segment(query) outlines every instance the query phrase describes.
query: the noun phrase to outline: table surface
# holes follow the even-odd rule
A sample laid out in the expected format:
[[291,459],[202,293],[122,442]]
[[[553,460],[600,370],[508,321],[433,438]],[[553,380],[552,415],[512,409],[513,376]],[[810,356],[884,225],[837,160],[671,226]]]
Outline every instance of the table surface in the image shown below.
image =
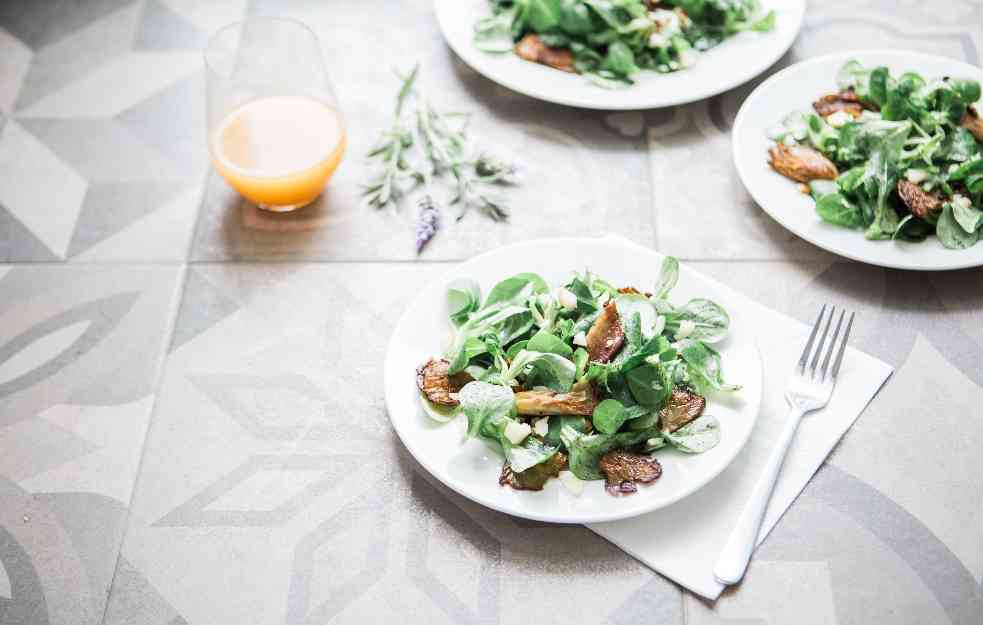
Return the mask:
[[[0,14],[0,624],[217,625],[386,622],[476,623],[909,624],[980,625],[983,600],[983,270],[910,274],[842,261],[792,236],[761,212],[744,192],[731,165],[728,128],[752,84],[692,106],[611,115],[542,104],[494,86],[462,65],[442,43],[427,0],[307,0],[281,5],[270,0],[2,1]],[[388,334],[406,302],[451,263],[509,242],[550,235],[593,235],[612,231],[682,259],[773,308],[807,322],[825,301],[859,311],[854,344],[896,367],[896,373],[760,549],[745,582],[711,605],[680,589],[582,527],[525,522],[480,508],[430,480],[407,454],[388,424],[379,379]],[[320,36],[351,132],[350,152],[324,200],[290,216],[270,216],[242,201],[209,171],[204,146],[202,47],[209,32],[246,14],[287,13],[313,26]],[[525,183],[515,191],[512,224],[498,226],[474,213],[443,230],[420,258],[415,257],[410,216],[361,207],[357,193],[366,173],[362,155],[390,113],[395,69],[419,60],[429,92],[444,108],[474,111],[474,131],[525,164]],[[983,4],[977,1],[830,0],[810,3],[802,35],[778,66],[844,48],[898,47],[937,53],[979,65]]]

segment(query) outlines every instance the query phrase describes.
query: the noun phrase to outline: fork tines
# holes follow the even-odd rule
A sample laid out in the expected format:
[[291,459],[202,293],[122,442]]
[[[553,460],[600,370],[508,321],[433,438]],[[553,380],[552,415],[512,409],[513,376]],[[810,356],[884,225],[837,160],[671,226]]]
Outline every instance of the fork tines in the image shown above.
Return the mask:
[[[836,312],[835,306],[830,306],[828,316],[826,312],[827,306],[823,305],[810,334],[804,350],[798,364],[799,373],[805,376],[807,372],[814,380],[817,376],[820,381],[825,380],[834,351],[837,352],[832,369],[829,373],[830,380],[835,380],[840,368],[854,320],[855,313],[851,313],[846,325],[845,331],[837,349],[837,341],[839,337],[846,311],[841,309],[831,338],[827,346],[826,340]],[[818,344],[813,347],[819,334]],[[824,347],[827,348],[823,357]],[[819,361],[822,356],[821,366]],[[822,326],[821,335],[819,332]]]

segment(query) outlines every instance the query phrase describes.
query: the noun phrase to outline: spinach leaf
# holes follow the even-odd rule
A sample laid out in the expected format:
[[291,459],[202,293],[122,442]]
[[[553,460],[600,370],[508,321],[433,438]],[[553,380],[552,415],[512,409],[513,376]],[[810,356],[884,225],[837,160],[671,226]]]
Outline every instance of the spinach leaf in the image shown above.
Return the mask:
[[653,296],[656,299],[666,299],[669,293],[676,285],[678,281],[679,267],[679,263],[677,258],[670,256],[666,256],[662,262],[660,273],[655,285],[655,290]]
[[587,283],[580,279],[580,277],[576,277],[565,287],[574,294],[577,299],[577,311],[582,314],[587,314],[592,313],[598,310],[594,295],[592,293],[590,288]]
[[869,196],[876,199],[874,205],[874,221],[868,228],[866,235],[868,239],[891,238],[898,226],[899,218],[893,207],[889,202],[890,195],[893,191],[900,175],[899,162],[902,147],[911,129],[911,122],[906,122],[881,138],[876,148],[871,155],[863,175],[863,186]]
[[540,352],[557,354],[566,358],[570,358],[573,354],[573,349],[559,338],[547,330],[541,328],[528,342],[527,349],[532,352]]
[[593,18],[587,6],[578,0],[561,0],[559,21],[561,30],[572,35],[582,35],[591,32],[594,28]]
[[864,225],[862,214],[860,208],[851,202],[842,193],[836,192],[821,196],[816,202],[815,209],[818,215],[825,221],[832,224],[849,228],[858,228]]
[[512,29],[517,12],[514,7],[480,20],[475,24],[475,33],[474,38],[475,46],[480,50],[491,53],[504,53],[512,51],[514,43]]
[[517,275],[505,279],[495,285],[492,289],[481,308],[486,309],[490,308],[495,305],[504,303],[511,304],[517,304],[524,303],[533,292],[534,286],[528,277]]
[[634,54],[629,46],[624,42],[620,40],[616,40],[609,45],[606,55],[602,64],[602,68],[610,71],[617,75],[626,77],[639,71],[639,69],[635,62]]
[[936,226],[936,233],[939,240],[944,247],[951,249],[965,249],[971,247],[977,243],[979,237],[978,233],[967,233],[954,217],[952,203],[949,202],[943,205],[942,213]]
[[527,436],[519,445],[515,445],[504,434],[505,428],[511,419],[506,418],[499,428],[497,439],[503,450],[507,461],[513,471],[520,472],[550,459],[559,450],[559,445],[550,444],[534,436]]
[[469,437],[481,435],[497,439],[497,425],[513,414],[515,409],[515,401],[513,391],[503,386],[473,380],[463,387],[459,394],[459,401],[463,411],[468,419],[468,426],[467,433]]
[[716,303],[706,299],[699,298],[691,300],[684,306],[667,316],[665,328],[674,334],[678,332],[682,322],[689,322],[693,324],[693,328],[688,337],[708,343],[718,342],[724,338],[728,332],[730,321],[728,313]]
[[597,404],[593,411],[592,420],[594,426],[599,432],[607,434],[613,434],[617,432],[627,419],[627,413],[624,405],[614,399],[606,399]]
[[526,5],[525,15],[531,29],[536,32],[543,32],[551,30],[559,26],[561,10],[559,0],[522,0]]
[[974,234],[983,224],[983,212],[971,205],[965,205],[957,200],[952,202],[953,212],[953,218],[967,234]]
[[573,359],[576,369],[575,378],[579,380],[581,378],[585,375],[589,359],[589,353],[584,348],[578,347],[573,354]]
[[549,445],[558,445],[562,444],[561,432],[565,428],[570,428],[574,430],[578,433],[586,433],[590,428],[590,424],[586,418],[581,416],[565,415],[549,416],[549,430],[544,439]]
[[507,381],[513,380],[524,373],[534,378],[537,383],[557,392],[567,392],[572,387],[576,373],[576,367],[572,361],[557,354],[523,350],[513,360],[505,376]]
[[702,453],[716,446],[721,438],[721,432],[719,420],[711,415],[705,414],[673,432],[663,432],[662,436],[675,448],[686,453]]
[[446,297],[449,317],[454,326],[459,326],[465,322],[470,314],[479,308],[481,298],[479,285],[472,280],[456,280],[448,285]]
[[728,391],[734,391],[740,389],[739,385],[728,384],[723,381],[720,356],[718,352],[698,341],[687,339],[681,342],[680,354],[687,366],[690,379],[696,385],[698,390],[702,393],[709,389]]
[[625,374],[629,389],[635,401],[650,410],[658,410],[664,406],[672,389],[672,382],[667,373],[666,369],[658,359],[648,358],[644,364],[633,369]]
[[637,327],[642,339],[648,339],[661,333],[665,322],[658,314],[652,301],[640,294],[629,294],[618,295],[615,300],[615,305],[621,320],[631,320],[636,314],[639,318]]

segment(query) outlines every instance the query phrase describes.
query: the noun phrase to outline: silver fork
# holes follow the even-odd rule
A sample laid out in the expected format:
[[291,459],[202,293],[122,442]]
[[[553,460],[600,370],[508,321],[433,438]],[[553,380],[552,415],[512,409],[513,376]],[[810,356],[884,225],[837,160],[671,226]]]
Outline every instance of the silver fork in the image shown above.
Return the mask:
[[[846,311],[841,311],[827,347],[826,342],[835,314],[835,307],[831,307],[827,317],[825,304],[813,327],[801,357],[787,383],[785,397],[791,408],[783,430],[734,529],[713,570],[715,578],[723,584],[735,584],[742,579],[757,541],[763,519],[784,460],[802,417],[807,413],[823,408],[829,401],[840,369],[854,319],[854,313],[850,316],[837,351],[837,344]],[[836,355],[830,370],[830,362],[835,351]],[[820,338],[814,349],[818,333]],[[824,326],[820,335],[820,326]]]

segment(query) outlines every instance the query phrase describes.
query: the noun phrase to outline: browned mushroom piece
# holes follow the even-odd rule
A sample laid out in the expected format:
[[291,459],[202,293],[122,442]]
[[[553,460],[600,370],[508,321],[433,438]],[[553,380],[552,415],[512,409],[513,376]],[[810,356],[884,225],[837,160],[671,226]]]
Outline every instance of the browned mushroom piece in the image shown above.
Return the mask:
[[623,345],[625,337],[615,302],[608,302],[602,312],[594,322],[586,335],[587,350],[591,361],[600,362],[609,362]]
[[546,65],[562,71],[574,73],[573,58],[572,52],[565,48],[555,48],[546,45],[539,36],[532,34],[526,34],[514,47],[515,54],[525,60]]
[[599,468],[606,476],[606,489],[613,494],[629,494],[637,491],[637,483],[649,483],[658,479],[662,473],[662,467],[656,459],[647,455],[633,453],[621,450],[616,450],[604,454],[599,463]]
[[913,215],[923,219],[930,213],[941,210],[944,203],[942,198],[934,194],[924,191],[919,185],[906,180],[900,180],[897,185],[898,195]]
[[666,406],[659,411],[660,422],[660,429],[664,432],[673,432],[694,420],[703,414],[706,404],[706,399],[701,395],[676,388],[671,394]]
[[429,401],[435,404],[445,406],[456,406],[460,403],[451,395],[457,393],[469,382],[474,379],[464,371],[452,375],[448,374],[450,363],[443,359],[431,359],[416,370],[417,386],[426,396]]
[[864,106],[854,92],[850,90],[846,90],[838,93],[824,95],[813,103],[813,108],[820,116],[825,117],[839,111],[843,111],[858,119],[862,113]]
[[983,142],[983,119],[974,105],[970,105],[960,122],[960,126],[964,128],[970,132],[978,142]]
[[834,180],[838,175],[836,167],[832,162],[819,152],[809,147],[796,145],[790,146],[780,143],[769,149],[770,165],[779,173],[786,177],[796,181],[806,183],[813,180],[822,179]]
[[535,390],[516,392],[515,397],[517,414],[527,416],[564,415],[574,415],[591,416],[598,401],[593,388],[588,382],[573,387],[568,393],[558,393],[548,390]]
[[542,489],[549,478],[558,476],[559,472],[567,466],[567,456],[558,451],[546,461],[531,467],[521,472],[514,472],[507,461],[503,466],[498,483],[503,486],[507,485],[517,490],[527,490],[538,491]]
[[618,289],[618,292],[622,294],[630,294],[643,295],[646,297],[650,297],[653,295],[648,292],[644,293],[640,292],[634,287],[623,287]]

